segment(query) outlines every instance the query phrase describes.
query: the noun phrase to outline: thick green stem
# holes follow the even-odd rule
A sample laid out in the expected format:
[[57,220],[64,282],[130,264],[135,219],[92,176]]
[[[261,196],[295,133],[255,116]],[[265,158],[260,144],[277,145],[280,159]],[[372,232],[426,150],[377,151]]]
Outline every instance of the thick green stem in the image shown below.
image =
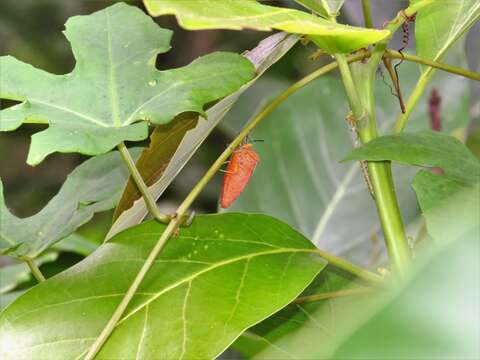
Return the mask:
[[299,297],[292,302],[298,304],[313,302],[331,299],[342,297],[357,295],[365,294],[374,292],[375,288],[363,287],[361,288],[356,288],[337,291],[318,294],[309,295],[307,296]]
[[365,26],[368,28],[374,28],[373,20],[371,11],[370,7],[370,3],[369,0],[362,0],[362,8]]
[[33,275],[36,279],[38,282],[42,282],[46,280],[46,279],[35,262],[34,259],[28,258],[22,258],[23,261],[27,264],[31,271]]
[[[408,245],[400,212],[396,196],[389,162],[368,162],[368,173],[373,189],[376,204],[384,233],[392,269],[400,278],[404,277],[407,271],[410,258]],[[358,79],[356,85],[349,67],[343,55],[336,55],[350,106],[354,116],[357,122],[356,126],[362,143],[366,143],[377,137],[377,133],[374,102],[373,82],[372,77],[367,68],[362,73],[363,77]],[[360,97],[356,86],[361,87],[361,97]]]
[[144,181],[140,173],[137,168],[135,163],[128,150],[123,142],[118,145],[118,149],[125,163],[126,164],[133,179],[144,200],[149,211],[154,217],[157,221],[164,223],[168,223],[170,217],[161,213],[156,204],[156,202]]

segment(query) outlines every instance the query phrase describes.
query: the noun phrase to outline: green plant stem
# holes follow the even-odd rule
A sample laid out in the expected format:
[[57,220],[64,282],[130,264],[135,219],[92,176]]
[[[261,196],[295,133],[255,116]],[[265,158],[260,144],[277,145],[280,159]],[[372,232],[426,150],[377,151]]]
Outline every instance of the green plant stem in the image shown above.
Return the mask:
[[[320,76],[325,74],[337,68],[337,63],[331,63],[319,69],[300,80],[288,88],[271,102],[257,115],[252,119],[232,142],[218,158],[202,178],[194,187],[177,209],[175,216],[172,218],[164,231],[128,290],[117,307],[106,325],[99,336],[88,351],[85,360],[92,360],[101,349],[114,329],[147,273],[167,241],[175,232],[187,213],[191,205],[213,176],[217,174],[219,170],[235,149],[251,131],[255,127],[272,111],[292,94]],[[378,284],[381,277],[371,272],[369,276],[367,270],[361,269],[341,259],[343,261],[336,261],[338,258],[332,255],[329,257],[332,264],[348,272],[356,268],[354,275],[360,274],[360,278],[371,279]],[[350,56],[347,61],[357,61],[368,56],[368,54],[364,53]],[[322,252],[323,256],[327,254]]]
[[[356,120],[359,134],[362,143],[367,143],[377,136],[374,99],[374,82],[377,69],[385,53],[387,45],[395,31],[402,25],[405,20],[404,15],[411,16],[421,9],[431,4],[434,0],[425,0],[414,3],[396,16],[386,27],[392,35],[386,39],[377,44],[371,54],[366,71],[367,76],[363,78],[363,84],[356,84],[353,80],[349,67],[343,55],[335,55],[340,65],[340,70],[351,109]],[[384,233],[392,269],[399,278],[404,278],[408,270],[410,259],[409,249],[394,187],[390,163],[386,162],[368,162],[368,170],[375,196],[375,200]],[[361,100],[356,86],[362,86],[362,97]],[[368,118],[365,123],[364,117]]]
[[369,0],[362,0],[362,8],[365,26],[368,28],[374,28],[374,27],[371,10]]
[[368,287],[363,287],[361,288],[356,288],[343,290],[332,292],[328,292],[319,294],[315,294],[301,297],[299,297],[292,302],[295,304],[299,304],[319,301],[349,296],[356,295],[364,294],[373,292],[376,289]]
[[[369,176],[373,189],[376,204],[385,237],[387,248],[393,271],[397,274],[399,278],[404,278],[409,266],[410,258],[409,250],[392,178],[391,173],[390,163],[386,162],[368,162],[368,170]],[[348,100],[352,111],[357,123],[357,129],[362,143],[366,143],[377,137],[377,132],[374,103],[373,82],[371,75],[361,79],[365,83],[357,85],[362,85],[362,99],[365,99],[363,104],[357,92],[357,86],[353,79],[349,66],[345,59],[344,55],[338,54],[336,56],[340,69]]]
[[125,144],[123,142],[118,145],[118,149],[138,189],[142,195],[147,207],[149,211],[154,217],[158,221],[164,223],[168,223],[171,217],[161,213],[157,206],[155,201],[136,166],[134,161]]
[[465,69],[452,66],[420,57],[418,56],[405,53],[401,54],[397,51],[386,49],[385,56],[392,58],[398,59],[402,59],[414,62],[441,70],[467,78],[474,80],[480,81],[480,73],[471,71]]
[[35,259],[27,258],[22,258],[23,261],[27,264],[31,271],[33,275],[36,279],[38,282],[42,282],[46,280],[45,276],[44,276],[39,268],[36,264],[34,260]]
[[313,251],[332,265],[349,273],[360,279],[367,281],[375,285],[379,285],[384,283],[383,277],[379,275],[369,271],[363,268],[351,263],[346,260],[327,252],[318,249]]

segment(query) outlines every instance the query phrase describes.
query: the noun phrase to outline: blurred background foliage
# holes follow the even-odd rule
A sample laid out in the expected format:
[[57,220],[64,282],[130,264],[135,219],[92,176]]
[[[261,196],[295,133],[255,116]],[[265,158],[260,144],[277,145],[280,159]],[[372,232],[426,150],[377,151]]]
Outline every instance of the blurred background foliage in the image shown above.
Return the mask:
[[[34,66],[56,74],[63,74],[71,71],[75,65],[69,44],[61,32],[67,19],[72,16],[91,13],[110,5],[114,1],[84,0],[0,0],[0,55],[11,55]],[[250,91],[245,94],[221,126],[212,133],[204,144],[163,196],[159,204],[164,212],[172,211],[223,149],[238,129],[262,104],[262,99],[272,98],[291,83],[331,60],[327,55],[315,61],[309,59],[316,49],[311,45],[304,46],[299,44],[271,69]],[[35,214],[56,194],[66,177],[85,157],[75,154],[55,154],[36,167],[29,167],[25,163],[31,135],[39,129],[35,125],[23,126],[14,133],[0,133],[0,177],[4,183],[6,200],[9,207],[17,216],[24,217]],[[174,18],[170,16],[154,19],[159,25],[174,31],[171,51],[158,57],[156,66],[160,69],[175,68],[186,64],[200,56],[216,50],[234,51],[239,53],[252,48],[268,34],[250,31],[205,31],[189,32],[179,28]],[[474,121],[465,127],[464,138],[475,153],[480,156],[480,127],[478,123],[480,111],[480,87],[471,81],[471,96],[463,97],[464,115]],[[461,64],[467,64],[473,70],[478,71],[479,65],[480,27],[478,23],[470,32],[456,53]],[[81,251],[72,251],[65,248],[42,264],[42,271],[48,277],[74,264],[83,258]],[[107,212],[96,216],[92,222],[82,228],[78,233],[92,243],[100,243],[111,224],[112,212]],[[375,23],[378,28],[406,5],[408,1],[371,0]],[[215,212],[223,175],[219,174],[209,185],[194,205],[197,212]],[[363,25],[360,0],[346,0],[339,22]],[[16,273],[16,291],[27,288],[34,283],[27,275]],[[460,83],[454,81],[437,90],[446,97]],[[294,0],[266,1],[264,3],[298,8]],[[389,97],[386,101],[397,102],[379,77],[379,90]],[[404,66],[399,75],[411,79],[408,69],[416,66]],[[401,34],[397,34],[391,47],[399,49]],[[319,95],[318,101],[329,107],[331,99]],[[0,266],[13,263],[10,259],[0,256]],[[142,1],[127,1],[143,9]],[[406,91],[413,86],[413,80],[406,80]],[[419,111],[424,114],[427,108],[424,100]],[[0,280],[0,286],[7,282],[4,274]],[[10,106],[11,102],[1,102],[2,108]],[[263,139],[268,144],[268,134],[262,133]],[[347,111],[346,107],[337,112],[344,115]],[[410,47],[414,47],[413,35],[410,40]]]

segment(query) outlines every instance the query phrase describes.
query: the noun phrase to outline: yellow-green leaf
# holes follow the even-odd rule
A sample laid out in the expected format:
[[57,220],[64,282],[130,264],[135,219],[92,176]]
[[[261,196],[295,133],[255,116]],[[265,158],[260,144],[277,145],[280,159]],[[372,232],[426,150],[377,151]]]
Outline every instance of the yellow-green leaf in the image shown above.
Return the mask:
[[218,29],[229,29],[233,30],[252,29],[260,31],[270,31],[274,29],[281,30],[292,33],[310,35],[316,44],[329,53],[342,52],[350,52],[381,40],[389,35],[389,31],[366,29],[333,23],[308,13],[292,9],[275,7],[264,5],[252,0],[241,1],[231,0],[187,0],[183,1],[169,0],[143,0],[151,16],[158,16],[171,14],[176,16],[181,26],[189,30]]

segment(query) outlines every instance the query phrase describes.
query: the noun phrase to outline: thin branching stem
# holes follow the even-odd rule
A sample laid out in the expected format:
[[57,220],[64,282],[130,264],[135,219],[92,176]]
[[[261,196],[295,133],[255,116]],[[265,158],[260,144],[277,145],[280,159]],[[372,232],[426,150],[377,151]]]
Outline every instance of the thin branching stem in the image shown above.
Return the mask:
[[368,0],[362,0],[362,8],[365,26],[368,28],[374,28],[373,20],[370,5],[370,1]]
[[162,214],[158,208],[156,202],[151,193],[148,187],[145,183],[142,176],[139,171],[125,144],[123,142],[118,145],[118,149],[131,175],[133,180],[141,194],[144,200],[149,211],[154,217],[157,221],[164,223],[168,223],[170,219],[170,216]]
[[300,304],[313,302],[332,299],[349,296],[357,295],[361,295],[371,293],[375,291],[375,288],[367,287],[359,287],[361,288],[346,289],[333,292],[329,292],[299,297],[292,302],[295,304]]
[[448,65],[440,62],[434,61],[427,59],[414,55],[405,53],[401,54],[397,51],[386,49],[385,56],[392,58],[398,59],[402,59],[424,65],[441,70],[467,78],[473,80],[480,81],[480,73],[471,71],[461,68]]
[[45,276],[43,274],[39,268],[36,264],[34,259],[28,258],[22,258],[22,259],[27,265],[31,271],[31,272],[38,282],[42,282],[46,280]]

